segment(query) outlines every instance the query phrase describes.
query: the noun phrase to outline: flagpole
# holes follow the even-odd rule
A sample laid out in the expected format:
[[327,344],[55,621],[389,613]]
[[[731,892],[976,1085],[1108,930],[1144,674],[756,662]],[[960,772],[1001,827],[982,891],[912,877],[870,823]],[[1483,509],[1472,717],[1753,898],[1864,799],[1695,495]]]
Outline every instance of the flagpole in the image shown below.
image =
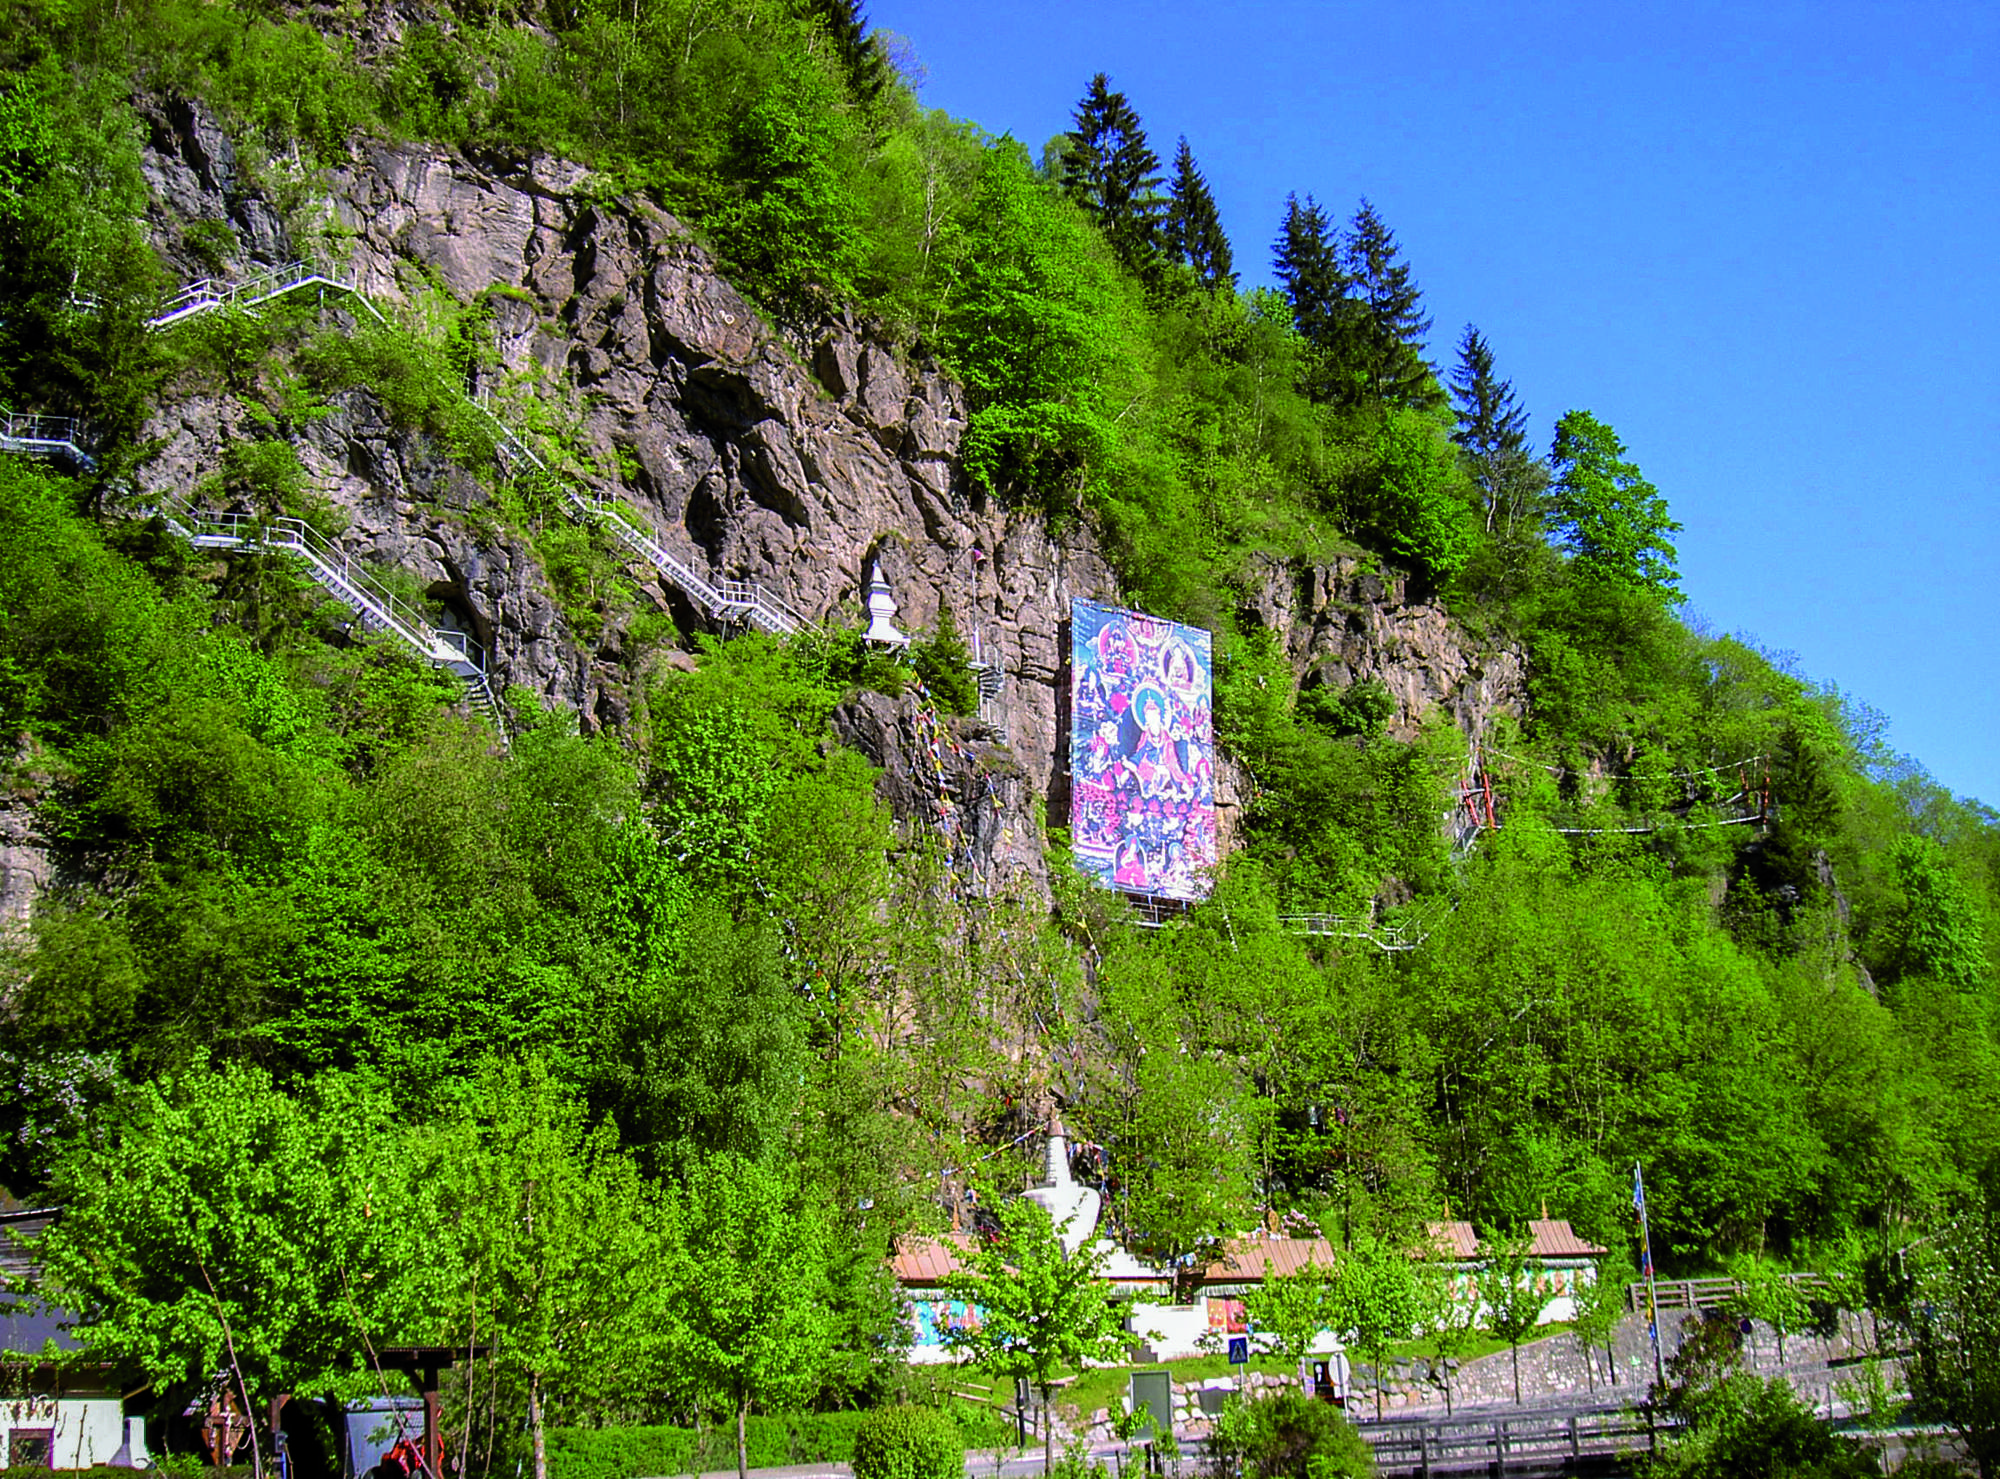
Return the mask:
[[1640,1163],[1635,1161],[1633,1203],[1639,1220],[1642,1239],[1643,1270],[1647,1288],[1649,1332],[1653,1346],[1658,1384],[1661,1389],[1665,1389],[1664,1367],[1658,1327],[1658,1307],[1654,1268],[1650,1245],[1650,1236]]

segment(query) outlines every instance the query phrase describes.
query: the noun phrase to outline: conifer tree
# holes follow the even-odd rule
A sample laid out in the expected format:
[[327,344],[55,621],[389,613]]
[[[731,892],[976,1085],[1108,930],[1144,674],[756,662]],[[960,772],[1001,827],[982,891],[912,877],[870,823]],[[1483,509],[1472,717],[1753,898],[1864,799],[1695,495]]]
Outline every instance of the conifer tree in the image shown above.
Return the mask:
[[1294,324],[1304,339],[1321,349],[1330,346],[1334,327],[1342,315],[1348,284],[1325,213],[1309,193],[1302,204],[1295,193],[1287,196],[1285,221],[1273,251],[1276,276],[1292,308]]
[[1207,288],[1234,287],[1236,281],[1231,246],[1222,228],[1214,199],[1184,136],[1179,139],[1173,169],[1169,203],[1163,226],[1163,242],[1166,252],[1175,261],[1190,267]]
[[1161,219],[1167,203],[1161,192],[1160,161],[1150,147],[1138,116],[1122,92],[1110,90],[1106,73],[1099,72],[1074,113],[1075,127],[1066,134],[1068,147],[1062,158],[1062,182],[1065,192],[1093,216],[1123,264],[1138,276],[1149,277],[1157,272],[1161,251]]
[[832,41],[855,97],[864,104],[876,100],[888,81],[889,69],[881,50],[867,35],[867,17],[858,0],[807,0],[806,11],[819,21]]
[[1436,405],[1443,399],[1431,368],[1423,358],[1424,338],[1433,322],[1422,310],[1421,296],[1393,234],[1365,197],[1352,220],[1343,248],[1343,266],[1359,303],[1365,308],[1356,338],[1354,364],[1363,391],[1377,400],[1400,405]]
[[1349,280],[1341,264],[1339,248],[1325,214],[1309,193],[1302,203],[1295,193],[1287,196],[1285,221],[1274,249],[1275,274],[1292,309],[1294,326],[1314,352],[1305,389],[1314,399],[1331,400],[1346,377],[1342,375],[1344,352],[1352,333],[1357,306],[1348,296]]
[[1450,377],[1457,427],[1451,437],[1464,451],[1485,506],[1485,528],[1491,533],[1499,520],[1510,532],[1530,509],[1546,483],[1546,475],[1529,450],[1525,432],[1527,414],[1514,397],[1511,382],[1496,377],[1491,347],[1474,325],[1467,324],[1458,347],[1458,363]]

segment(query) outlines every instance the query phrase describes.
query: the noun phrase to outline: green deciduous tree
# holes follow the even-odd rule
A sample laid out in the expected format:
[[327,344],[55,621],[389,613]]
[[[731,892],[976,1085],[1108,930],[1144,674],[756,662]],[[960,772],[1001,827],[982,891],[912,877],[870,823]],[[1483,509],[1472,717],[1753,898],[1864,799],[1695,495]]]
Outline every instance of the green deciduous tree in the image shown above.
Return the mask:
[[1343,1251],[1335,1266],[1335,1301],[1346,1327],[1352,1330],[1355,1346],[1367,1357],[1374,1372],[1377,1418],[1382,1413],[1385,1369],[1391,1347],[1410,1338],[1418,1327],[1420,1308],[1418,1278],[1409,1256],[1400,1248],[1374,1237],[1354,1239]]
[[832,1356],[832,1321],[826,1307],[828,1246],[822,1213],[774,1169],[722,1153],[699,1160],[665,1201],[669,1251],[676,1268],[665,1300],[674,1325],[667,1339],[673,1362],[701,1394],[725,1398],[736,1426],[739,1473],[747,1473],[747,1419],[754,1403],[782,1409],[800,1407],[813,1395]]
[[1267,1269],[1266,1278],[1245,1292],[1244,1305],[1251,1332],[1264,1338],[1289,1368],[1306,1362],[1316,1341],[1326,1332],[1341,1327],[1341,1312],[1336,1303],[1336,1288],[1332,1269],[1314,1261],[1290,1273],[1272,1274]]
[[1960,992],[1976,996],[1988,987],[1991,974],[1980,917],[1968,888],[1953,870],[1937,841],[1919,834],[1899,838],[1890,851],[1895,877],[1904,898],[1890,927],[1893,961],[1902,975],[1927,977]]
[[1989,1187],[1942,1224],[1931,1239],[1910,1253],[1914,1283],[1905,1317],[1916,1350],[1905,1367],[1916,1411],[1951,1428],[1961,1439],[1984,1479],[2000,1474],[2000,1197]]
[[104,1359],[131,1361],[156,1382],[204,1382],[223,1371],[251,1415],[282,1391],[350,1386],[366,1369],[367,1342],[409,1311],[402,1300],[417,1255],[410,1181],[398,1156],[386,1154],[390,1105],[331,1077],[303,1101],[283,1095],[257,1069],[196,1062],[183,1073],[125,1090],[98,1120],[95,1137],[71,1142],[57,1160],[49,1190],[66,1210],[39,1249],[49,1301],[77,1313],[76,1335]]
[[1445,1392],[1448,1415],[1453,1407],[1452,1369],[1476,1337],[1480,1307],[1475,1288],[1467,1288],[1468,1281],[1453,1259],[1441,1250],[1433,1250],[1416,1267],[1417,1309],[1417,1330],[1429,1350]]
[[1556,531],[1576,570],[1585,577],[1639,591],[1666,605],[1679,602],[1676,550],[1668,539],[1682,527],[1669,517],[1666,500],[1624,456],[1626,449],[1613,430],[1586,411],[1572,410],[1558,422],[1550,458],[1553,477],[1550,500]]
[[[973,1249],[970,1272],[952,1276],[942,1285],[951,1295],[978,1306],[979,1322],[948,1333],[947,1344],[993,1375],[1026,1381],[1038,1394],[1046,1412],[1058,1376],[1088,1363],[1118,1360],[1128,1341],[1122,1314],[1110,1302],[1102,1274],[1102,1255],[1090,1244],[1067,1256],[1050,1217],[1035,1204],[1013,1197],[999,1204],[1002,1240]],[[1053,1471],[1053,1427],[1045,1421],[1045,1471]]]
[[1528,1256],[1529,1240],[1488,1235],[1480,1240],[1479,1254],[1478,1295],[1486,1328],[1509,1345],[1516,1404],[1521,1402],[1518,1357],[1520,1343],[1537,1327],[1551,1299],[1542,1284],[1542,1271]]
[[659,1292],[669,1279],[687,1276],[677,1259],[665,1257],[646,1188],[609,1122],[589,1128],[581,1104],[538,1063],[490,1065],[451,1127],[439,1174],[448,1189],[434,1234],[456,1252],[459,1287],[436,1301],[440,1309],[469,1297],[480,1301],[498,1362],[524,1389],[534,1479],[548,1479],[547,1404],[552,1390],[571,1398],[613,1401],[636,1392],[665,1364],[661,1341],[671,1328],[662,1318]]

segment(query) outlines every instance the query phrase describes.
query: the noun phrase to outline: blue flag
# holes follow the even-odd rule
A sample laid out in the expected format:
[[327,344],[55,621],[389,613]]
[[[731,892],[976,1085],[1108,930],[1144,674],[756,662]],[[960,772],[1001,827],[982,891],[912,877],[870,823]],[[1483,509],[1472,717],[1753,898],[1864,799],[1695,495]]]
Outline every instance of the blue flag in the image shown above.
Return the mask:
[[1633,1203],[1636,1215],[1642,1219],[1646,1216],[1646,1210],[1642,1178],[1640,1166],[1635,1162],[1633,1190]]

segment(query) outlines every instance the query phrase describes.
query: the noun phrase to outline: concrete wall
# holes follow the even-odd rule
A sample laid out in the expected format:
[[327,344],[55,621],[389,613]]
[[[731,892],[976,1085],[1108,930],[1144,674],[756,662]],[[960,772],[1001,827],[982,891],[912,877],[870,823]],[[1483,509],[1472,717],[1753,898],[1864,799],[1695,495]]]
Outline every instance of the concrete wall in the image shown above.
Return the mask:
[[11,1438],[14,1429],[34,1430],[53,1429],[53,1466],[58,1469],[80,1469],[108,1463],[124,1442],[122,1403],[115,1397],[87,1398],[33,1396],[0,1402],[0,1467],[14,1462]]

